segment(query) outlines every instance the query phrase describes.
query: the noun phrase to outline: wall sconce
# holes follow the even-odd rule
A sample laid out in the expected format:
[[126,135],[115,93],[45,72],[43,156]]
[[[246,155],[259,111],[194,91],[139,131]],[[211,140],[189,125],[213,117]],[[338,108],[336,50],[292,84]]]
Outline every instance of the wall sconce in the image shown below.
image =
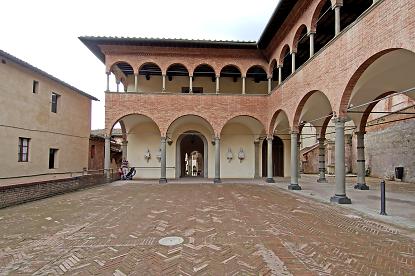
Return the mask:
[[144,156],[144,158],[145,158],[148,163],[150,158],[151,158],[151,154],[148,148]]
[[145,78],[147,79],[145,80],[150,80],[150,74],[146,74]]
[[167,139],[167,143],[169,146],[172,145],[173,142],[171,138],[168,137]]
[[238,154],[238,158],[240,161],[241,163],[245,158],[245,154],[242,147],[241,149],[240,147],[240,150]]
[[173,80],[173,76],[169,75],[168,76],[168,80],[171,81]]
[[230,147],[229,149],[228,147],[228,151],[226,157],[229,163],[230,163],[233,158],[233,154]]

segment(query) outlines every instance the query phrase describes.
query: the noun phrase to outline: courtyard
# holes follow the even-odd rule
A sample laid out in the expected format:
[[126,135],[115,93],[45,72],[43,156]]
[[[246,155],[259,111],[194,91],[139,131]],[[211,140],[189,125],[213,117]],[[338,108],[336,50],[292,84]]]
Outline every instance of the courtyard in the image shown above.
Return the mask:
[[[414,232],[409,228],[401,228],[368,217],[353,209],[322,202],[279,188],[280,183],[268,185],[260,181],[246,183],[229,181],[218,185],[188,182],[162,185],[146,181],[121,181],[0,210],[0,275],[59,275],[63,274],[78,275],[334,275],[413,275],[415,268],[415,251]],[[160,238],[179,236],[184,242],[171,246],[159,245]]]

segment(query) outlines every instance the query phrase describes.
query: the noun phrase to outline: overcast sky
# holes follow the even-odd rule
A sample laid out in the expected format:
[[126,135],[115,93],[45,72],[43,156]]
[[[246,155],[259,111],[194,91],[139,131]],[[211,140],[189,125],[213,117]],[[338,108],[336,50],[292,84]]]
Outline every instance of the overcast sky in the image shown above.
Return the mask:
[[104,128],[104,92],[106,85],[105,66],[76,38],[83,35],[98,36],[162,37],[167,38],[241,40],[257,41],[276,6],[280,0],[211,0],[207,1],[187,0],[141,0],[129,1],[115,0],[111,1],[103,0],[13,0],[1,2],[0,31],[0,49],[5,51],[53,75],[98,98],[100,102],[93,103],[92,116],[92,129]]

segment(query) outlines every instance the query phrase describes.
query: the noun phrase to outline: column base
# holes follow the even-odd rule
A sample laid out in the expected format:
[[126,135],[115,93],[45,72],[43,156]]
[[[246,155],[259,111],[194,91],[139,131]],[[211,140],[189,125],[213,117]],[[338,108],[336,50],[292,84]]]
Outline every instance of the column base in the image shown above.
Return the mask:
[[167,179],[165,178],[160,178],[159,180],[159,184],[166,184],[167,183]]
[[369,190],[369,186],[366,185],[366,183],[360,184],[362,183],[359,183],[355,185],[354,188],[354,189],[363,190]]
[[297,184],[291,184],[288,186],[288,190],[302,190],[301,186],[300,186]]
[[267,178],[266,181],[268,183],[275,183],[275,180],[272,178]]
[[221,179],[219,178],[215,178],[213,182],[215,183],[213,184],[216,184],[221,183]]
[[350,198],[349,198],[345,195],[335,195],[330,198],[330,202],[340,204],[350,204],[352,203]]
[[327,183],[328,182],[326,178],[320,178],[316,181],[319,183]]

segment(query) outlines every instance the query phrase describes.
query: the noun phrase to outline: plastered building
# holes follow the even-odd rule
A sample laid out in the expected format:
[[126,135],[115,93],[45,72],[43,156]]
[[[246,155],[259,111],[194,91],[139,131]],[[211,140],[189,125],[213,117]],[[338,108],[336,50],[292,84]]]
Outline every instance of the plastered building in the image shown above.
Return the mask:
[[1,108],[0,117],[0,178],[25,177],[56,174],[71,172],[81,172],[88,167],[88,149],[91,119],[91,101],[97,99],[74,87],[15,57],[0,50],[0,104]]
[[[81,41],[106,65],[107,82],[105,122],[107,139],[106,156],[109,156],[109,138],[114,127],[120,125],[124,139],[123,154],[137,170],[137,178],[159,178],[160,182],[187,176],[185,157],[200,153],[203,157],[201,175],[218,183],[224,178],[251,178],[266,177],[268,182],[273,182],[273,176],[291,177],[289,189],[300,189],[298,181],[301,138],[304,127],[309,124],[317,136],[319,145],[318,158],[320,181],[325,181],[326,166],[325,162],[326,132],[332,139],[336,151],[329,157],[336,180],[336,189],[331,201],[342,203],[351,203],[345,192],[345,179],[346,167],[356,167],[358,188],[367,189],[364,177],[365,165],[364,146],[367,120],[375,105],[370,102],[398,92],[414,98],[415,79],[413,74],[415,67],[415,2],[410,0],[343,0],[281,0],[257,42],[101,37],[80,37]],[[357,141],[356,165],[346,164],[346,147],[352,134]],[[115,74],[117,91],[109,91],[110,74]],[[109,168],[108,157],[105,166]]]

